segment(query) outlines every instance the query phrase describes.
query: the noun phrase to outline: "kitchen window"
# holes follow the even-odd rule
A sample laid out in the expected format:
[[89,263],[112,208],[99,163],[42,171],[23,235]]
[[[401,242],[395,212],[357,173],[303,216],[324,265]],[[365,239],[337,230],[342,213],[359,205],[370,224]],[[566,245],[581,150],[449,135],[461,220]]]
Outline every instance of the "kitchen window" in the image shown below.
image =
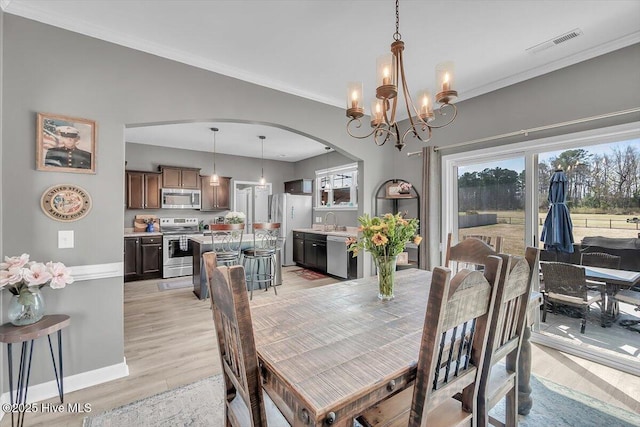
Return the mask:
[[358,188],[357,187],[357,164],[353,164],[345,165],[316,171],[316,182],[315,203],[316,209],[357,209]]

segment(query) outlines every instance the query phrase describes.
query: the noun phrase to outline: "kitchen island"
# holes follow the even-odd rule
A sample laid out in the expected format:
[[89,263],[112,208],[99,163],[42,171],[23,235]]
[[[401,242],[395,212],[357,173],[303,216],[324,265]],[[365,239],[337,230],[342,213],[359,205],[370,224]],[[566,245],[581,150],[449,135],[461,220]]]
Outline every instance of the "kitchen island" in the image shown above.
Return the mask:
[[[208,298],[208,290],[206,280],[206,276],[202,259],[202,255],[206,252],[212,251],[212,239],[210,234],[202,236],[194,236],[190,237],[193,249],[193,272],[192,281],[194,289],[193,292],[201,300]],[[276,273],[275,284],[279,286],[282,282],[280,255],[280,249],[278,247],[276,257],[277,261],[276,266]],[[253,234],[244,234],[242,238],[242,250],[250,247],[254,245]]]

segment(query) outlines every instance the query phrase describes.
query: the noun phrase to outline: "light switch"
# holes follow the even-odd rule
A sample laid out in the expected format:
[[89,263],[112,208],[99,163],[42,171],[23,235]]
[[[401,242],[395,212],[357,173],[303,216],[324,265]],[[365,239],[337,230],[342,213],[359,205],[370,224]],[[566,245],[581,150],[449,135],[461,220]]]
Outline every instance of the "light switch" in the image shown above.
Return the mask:
[[58,231],[58,248],[62,249],[63,248],[74,248],[74,231],[72,230],[62,230]]

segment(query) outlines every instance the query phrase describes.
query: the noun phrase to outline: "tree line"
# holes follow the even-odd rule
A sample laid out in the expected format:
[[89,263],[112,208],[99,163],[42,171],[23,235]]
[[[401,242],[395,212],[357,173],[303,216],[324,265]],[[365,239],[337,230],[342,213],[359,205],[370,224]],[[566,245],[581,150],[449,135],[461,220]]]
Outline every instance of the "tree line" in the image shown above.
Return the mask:
[[[612,147],[610,153],[601,155],[590,153],[584,149],[567,150],[558,155],[538,164],[539,184],[538,188],[540,209],[548,208],[548,192],[550,179],[554,171],[560,169],[564,170],[568,180],[567,203],[570,208],[594,208],[604,212],[622,211],[631,213],[640,211],[640,147],[628,145],[624,147]],[[459,212],[507,210],[524,210],[524,187],[525,179],[524,172],[496,167],[477,172],[466,172],[458,178]]]

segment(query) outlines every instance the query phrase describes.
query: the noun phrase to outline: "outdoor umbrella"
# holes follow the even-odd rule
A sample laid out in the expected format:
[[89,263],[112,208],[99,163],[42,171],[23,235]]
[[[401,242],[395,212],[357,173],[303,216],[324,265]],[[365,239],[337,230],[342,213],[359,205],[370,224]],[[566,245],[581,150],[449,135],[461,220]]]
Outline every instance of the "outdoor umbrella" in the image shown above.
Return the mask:
[[573,242],[572,223],[566,203],[567,184],[567,178],[562,170],[556,170],[552,176],[550,182],[548,200],[550,205],[543,227],[541,236],[541,240],[544,244],[545,249],[549,250],[552,249],[560,252],[573,253]]

